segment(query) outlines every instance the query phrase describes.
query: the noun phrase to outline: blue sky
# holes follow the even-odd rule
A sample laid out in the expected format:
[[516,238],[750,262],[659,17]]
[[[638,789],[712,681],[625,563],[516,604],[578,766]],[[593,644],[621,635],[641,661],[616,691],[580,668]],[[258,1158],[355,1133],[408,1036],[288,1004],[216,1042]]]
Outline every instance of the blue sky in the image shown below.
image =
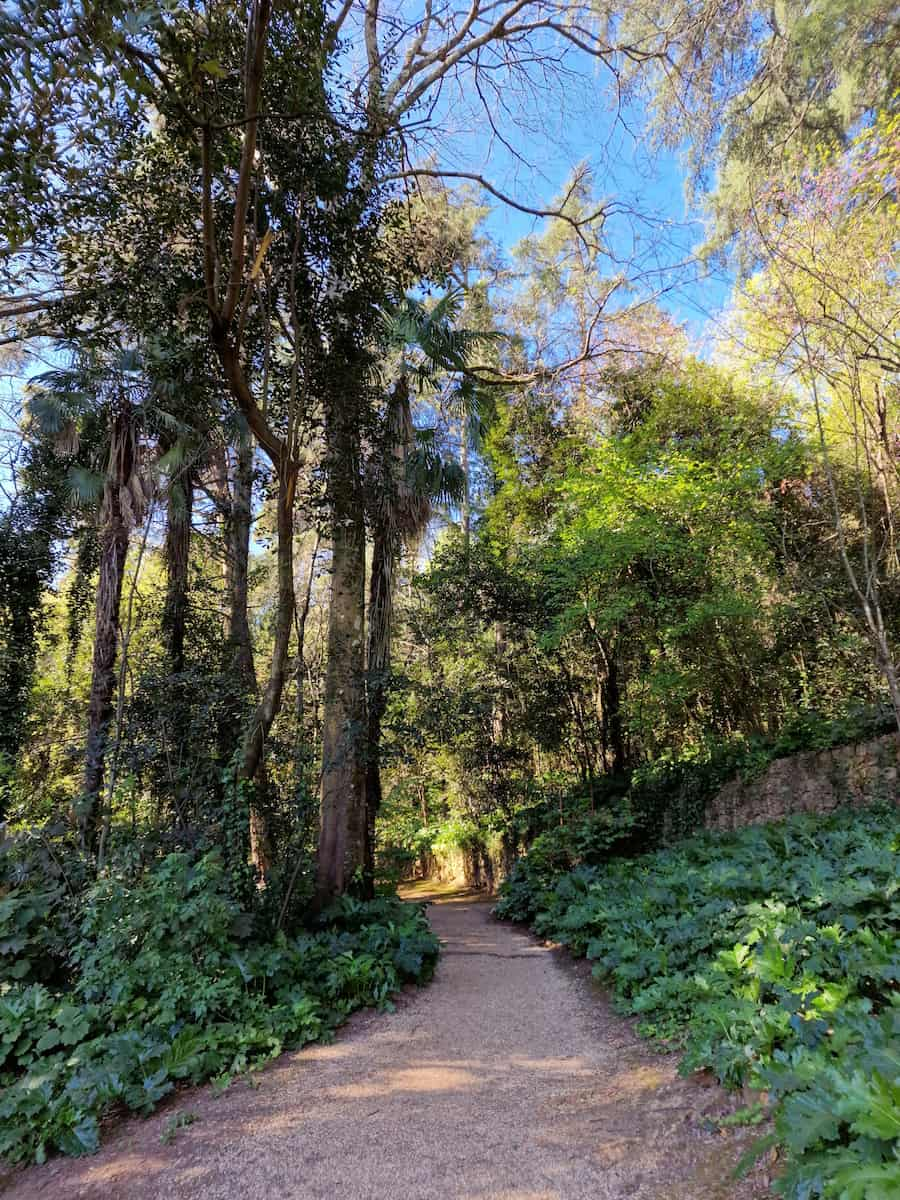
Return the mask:
[[[634,229],[641,235],[637,251],[645,265],[652,260],[665,269],[689,259],[705,235],[701,210],[688,208],[685,170],[680,152],[653,145],[646,132],[647,116],[638,100],[618,109],[611,104],[609,84],[592,61],[581,55],[569,86],[537,88],[533,95],[522,96],[504,113],[494,109],[489,118],[472,90],[451,90],[436,110],[436,124],[447,130],[430,151],[443,168],[480,174],[507,194],[532,207],[546,207],[562,191],[576,163],[587,162],[593,170],[598,194],[622,201],[641,216],[609,224],[613,244],[626,256]],[[714,272],[698,266],[666,276],[672,286],[661,303],[675,319],[686,324],[694,340],[707,343],[716,318],[727,303],[734,280],[720,269]],[[487,230],[507,250],[524,236],[541,228],[542,221],[494,202]]]

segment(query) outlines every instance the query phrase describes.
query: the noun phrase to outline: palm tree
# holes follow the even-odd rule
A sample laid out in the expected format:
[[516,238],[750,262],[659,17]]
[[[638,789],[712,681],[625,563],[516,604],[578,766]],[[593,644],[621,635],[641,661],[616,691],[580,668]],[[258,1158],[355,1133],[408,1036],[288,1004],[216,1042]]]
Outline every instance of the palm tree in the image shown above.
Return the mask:
[[163,463],[147,449],[152,426],[171,434],[180,433],[179,423],[158,406],[142,362],[133,350],[81,356],[72,366],[53,370],[31,381],[28,409],[36,435],[51,439],[60,455],[70,460],[69,483],[75,504],[93,510],[98,529],[99,557],[95,604],[95,627],[86,736],[82,797],[74,812],[83,849],[96,852],[101,825],[101,794],[104,784],[109,725],[113,717],[117,654],[121,636],[120,609],[124,572],[132,530],[141,522],[156,491],[155,476]]
[[430,309],[418,300],[408,296],[384,317],[387,344],[399,356],[382,421],[382,435],[368,465],[369,516],[373,543],[370,583],[367,653],[367,750],[365,854],[365,891],[370,895],[374,885],[375,820],[381,803],[380,755],[382,726],[390,682],[391,660],[391,634],[396,563],[403,545],[416,546],[427,528],[435,502],[467,502],[467,479],[458,462],[441,457],[430,431],[416,431],[412,414],[412,385],[428,391],[450,376],[460,381],[456,391],[459,403],[476,419],[478,394],[467,374],[468,356],[474,347],[495,337],[491,334],[456,328],[455,323],[462,306],[463,293],[459,290],[447,293]]

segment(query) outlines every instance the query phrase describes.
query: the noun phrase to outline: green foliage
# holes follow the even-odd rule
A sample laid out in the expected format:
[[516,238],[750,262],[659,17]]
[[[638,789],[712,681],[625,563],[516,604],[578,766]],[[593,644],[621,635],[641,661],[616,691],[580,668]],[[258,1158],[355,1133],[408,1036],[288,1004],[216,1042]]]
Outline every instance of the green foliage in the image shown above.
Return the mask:
[[[578,793],[585,809],[603,807],[604,795],[625,793],[645,850],[694,832],[712,795],[733,776],[755,777],[776,757],[874,736],[891,728],[882,706],[886,692],[832,544],[833,515],[796,407],[785,395],[745,381],[727,370],[688,359],[673,367],[608,368],[603,377],[604,399],[588,421],[583,411],[554,410],[542,393],[499,402],[485,444],[494,487],[472,537],[444,535],[404,609],[412,653],[396,676],[386,720],[385,773],[394,779],[395,802],[388,785],[383,834],[416,852],[428,825],[461,818],[524,845],[552,822],[558,799]],[[893,575],[880,587],[887,628],[895,618]],[[563,800],[564,824],[570,824],[578,807]],[[520,815],[540,811],[538,820],[522,829]],[[429,822],[416,823],[425,796]]]
[[61,825],[46,824],[21,828],[0,840],[0,985],[9,979],[23,983],[43,983],[50,987],[67,984],[71,971],[71,952],[79,937],[81,917],[81,899],[90,871],[89,860],[75,848],[72,829]]
[[[679,30],[662,65],[648,71],[658,136],[680,146],[687,137],[694,179],[710,189],[712,207],[717,217],[716,242],[751,224],[753,189],[775,172],[789,153],[812,157],[819,146],[840,144],[862,119],[895,96],[897,80],[897,44],[891,35],[896,13],[886,0],[780,0],[775,5],[756,0],[710,0],[702,10],[705,20],[697,21],[698,8],[687,0],[676,0],[666,12],[670,28]],[[627,5],[626,27],[634,39],[659,28],[656,6],[637,2]]]
[[51,970],[53,933],[48,917],[57,897],[52,891],[38,892],[25,889],[15,889],[0,898],[0,977],[21,980],[33,980],[39,973]]
[[711,740],[690,753],[662,758],[638,767],[631,773],[626,794],[640,828],[646,849],[692,834],[702,827],[706,805],[726,783],[737,777],[749,780],[760,776],[777,759],[804,752],[815,752],[888,734],[897,728],[892,710],[881,706],[862,706],[847,709],[842,716],[828,718],[825,714],[808,710],[799,711],[786,720],[776,737],[737,736],[728,741]]
[[[391,996],[407,982],[426,982],[435,967],[439,946],[420,909],[387,896],[368,904],[346,900],[322,916],[317,929],[294,936],[279,933],[264,943],[249,938],[250,922],[231,897],[226,870],[216,853],[194,860],[184,853],[170,855],[137,882],[117,877],[101,878],[85,897],[80,940],[72,951],[73,987],[57,993],[38,983],[5,982],[0,996],[0,1153],[13,1161],[42,1160],[49,1152],[86,1153],[97,1148],[101,1118],[117,1107],[147,1113],[178,1084],[231,1075],[279,1054],[283,1049],[328,1036],[353,1010],[365,1005],[389,1006]],[[6,898],[5,920],[31,928],[24,897]]]
[[540,910],[544,893],[552,890],[558,878],[581,864],[593,865],[628,847],[633,838],[635,821],[627,804],[583,817],[575,822],[556,826],[537,836],[524,856],[518,859],[501,887],[501,898],[495,910],[498,916],[515,921],[532,921]]
[[900,1168],[900,850],[894,808],[841,812],[825,819],[805,816],[723,837],[706,833],[651,855],[556,873],[546,838],[540,842],[536,866],[517,868],[496,909],[498,916],[528,916],[537,934],[559,940],[594,962],[594,975],[610,985],[621,1010],[638,1017],[640,1031],[681,1049],[683,1072],[710,1067],[727,1086],[751,1085],[769,1093],[777,1136],[789,1160],[777,1187],[790,1200],[874,1200],[896,1194]]
[[160,1141],[164,1144],[170,1144],[175,1138],[180,1130],[188,1127],[196,1122],[197,1118],[196,1114],[189,1112],[179,1112],[171,1117],[167,1122],[162,1134],[160,1136]]
[[[28,696],[37,660],[38,637],[44,622],[44,595],[58,565],[58,552],[54,543],[65,531],[64,510],[65,479],[59,456],[48,447],[27,446],[24,453],[25,462],[19,478],[24,490],[0,516],[0,752],[13,762],[27,730]],[[4,780],[0,780],[0,814],[7,809],[9,799]]]

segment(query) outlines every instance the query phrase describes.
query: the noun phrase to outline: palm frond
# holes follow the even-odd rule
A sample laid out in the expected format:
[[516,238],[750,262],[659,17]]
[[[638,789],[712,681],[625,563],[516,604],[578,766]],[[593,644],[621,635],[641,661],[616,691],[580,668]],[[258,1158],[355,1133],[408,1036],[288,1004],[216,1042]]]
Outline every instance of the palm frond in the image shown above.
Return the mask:
[[473,350],[479,346],[498,341],[500,333],[456,328],[456,322],[462,310],[465,294],[462,289],[454,289],[443,296],[429,309],[421,300],[408,295],[392,309],[382,313],[383,328],[389,345],[400,351],[405,356],[405,351],[411,350],[421,358],[413,365],[407,363],[407,370],[421,381],[430,382],[445,372],[466,372]]
[[68,473],[67,480],[73,500],[79,507],[88,508],[97,504],[102,496],[105,483],[104,475],[91,471],[84,467],[75,465],[71,467]]
[[156,461],[156,469],[160,475],[169,476],[177,475],[183,466],[186,459],[186,444],[180,439]]
[[411,450],[406,460],[406,482],[410,491],[427,497],[430,501],[440,503],[456,503],[463,498],[465,490],[465,476],[463,470],[455,460],[443,458],[434,446],[420,443],[415,449]]

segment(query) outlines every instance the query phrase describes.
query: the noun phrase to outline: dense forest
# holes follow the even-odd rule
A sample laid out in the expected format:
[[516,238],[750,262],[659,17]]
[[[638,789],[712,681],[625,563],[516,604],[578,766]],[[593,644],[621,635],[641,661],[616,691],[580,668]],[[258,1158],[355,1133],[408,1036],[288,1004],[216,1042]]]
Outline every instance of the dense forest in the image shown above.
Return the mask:
[[[899,1195],[898,833],[886,810],[716,839],[701,832],[705,804],[729,778],[759,774],[774,759],[900,729],[900,402],[897,292],[900,36],[890,0],[473,0],[470,4],[247,0],[22,0],[0,6],[0,357],[5,385],[0,482],[0,1154],[15,1162],[94,1150],[107,1113],[149,1110],[182,1083],[224,1079],[334,1029],[350,1012],[431,977],[439,950],[421,907],[397,900],[396,883],[450,851],[516,860],[499,911],[591,957],[629,1012],[727,1084],[765,1088],[770,1146],[788,1147],[784,1195],[875,1200]],[[672,942],[671,905],[690,925]],[[582,122],[572,153],[559,128]],[[633,912],[635,877],[652,900]]]

